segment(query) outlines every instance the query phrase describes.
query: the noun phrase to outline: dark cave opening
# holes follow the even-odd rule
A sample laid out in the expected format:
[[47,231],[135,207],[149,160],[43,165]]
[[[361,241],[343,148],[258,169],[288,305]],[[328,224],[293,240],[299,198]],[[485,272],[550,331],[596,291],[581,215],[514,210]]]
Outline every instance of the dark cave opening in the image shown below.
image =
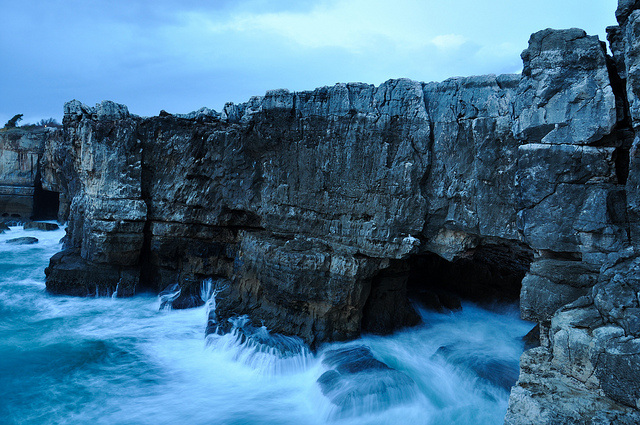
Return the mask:
[[461,301],[470,301],[483,305],[518,302],[523,279],[533,259],[533,251],[526,246],[516,245],[486,244],[477,247],[449,261],[436,254],[429,252],[411,255],[407,259],[391,261],[389,267],[382,270],[371,279],[371,288],[363,310],[362,328],[364,332],[383,334],[391,332],[399,328],[418,324],[420,320],[412,305],[414,303],[431,310],[444,311],[461,309]]
[[503,302],[516,302],[519,298],[522,281],[533,259],[533,252],[526,247],[501,245],[482,245],[450,261],[432,253],[427,253],[413,256],[409,258],[410,272],[407,284],[408,296],[417,300],[438,301],[445,308],[456,298],[480,303]]
[[33,220],[57,220],[58,216],[60,201],[60,197],[58,192],[45,190],[43,187],[39,170],[37,171],[35,182],[33,200],[33,212],[31,218]]
[[407,285],[410,274],[410,262],[405,260],[391,260],[389,267],[379,271],[371,280],[371,288],[366,302],[363,309],[362,326],[362,331],[377,334],[384,334],[389,333],[400,327],[416,325],[420,323],[420,318],[412,307],[407,295]]

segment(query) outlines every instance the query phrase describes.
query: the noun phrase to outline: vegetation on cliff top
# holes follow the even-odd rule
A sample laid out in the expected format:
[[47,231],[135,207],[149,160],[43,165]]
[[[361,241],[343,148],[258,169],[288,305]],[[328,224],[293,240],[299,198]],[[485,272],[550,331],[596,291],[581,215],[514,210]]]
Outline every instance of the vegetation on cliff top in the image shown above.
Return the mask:
[[50,118],[42,119],[34,124],[28,123],[18,127],[18,122],[22,120],[23,114],[16,114],[8,121],[0,131],[4,131],[17,128],[28,130],[44,128],[52,127],[55,128],[60,128],[61,124],[54,118]]

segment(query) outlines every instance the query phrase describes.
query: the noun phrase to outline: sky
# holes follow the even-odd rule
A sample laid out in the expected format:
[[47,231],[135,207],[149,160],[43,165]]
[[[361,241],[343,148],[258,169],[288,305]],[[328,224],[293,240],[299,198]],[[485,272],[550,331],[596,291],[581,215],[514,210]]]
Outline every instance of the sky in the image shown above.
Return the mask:
[[143,116],[157,115],[161,109],[174,113],[185,113],[205,106],[220,111],[226,102],[243,102],[270,89],[286,88],[295,92],[343,82],[364,82],[378,85],[389,79],[405,77],[420,81],[440,81],[453,76],[521,72],[520,52],[526,48],[530,34],[541,29],[578,27],[605,40],[605,26],[615,25],[615,0],[225,0],[0,0],[0,126],[15,114],[24,113],[23,124],[50,117],[62,120],[63,103],[76,98],[89,106],[106,99],[126,104],[131,112]]

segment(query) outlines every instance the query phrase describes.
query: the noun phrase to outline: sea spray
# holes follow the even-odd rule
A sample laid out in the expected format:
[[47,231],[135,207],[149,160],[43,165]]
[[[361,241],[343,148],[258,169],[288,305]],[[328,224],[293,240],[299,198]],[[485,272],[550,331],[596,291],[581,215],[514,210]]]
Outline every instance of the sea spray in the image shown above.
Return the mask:
[[[500,424],[507,408],[508,389],[489,373],[483,372],[482,365],[502,364],[497,373],[511,368],[512,375],[523,347],[520,339],[533,325],[519,320],[515,309],[484,310],[467,303],[460,312],[442,314],[420,311],[425,324],[384,337],[367,335],[355,341],[327,344],[313,354],[295,337],[274,334],[260,324],[251,324],[246,317],[235,318],[228,333],[215,333],[204,339],[203,327],[215,307],[216,294],[228,281],[214,279],[204,281],[199,295],[206,305],[186,310],[158,310],[159,298],[143,294],[130,298],[79,298],[48,295],[45,291],[43,270],[51,256],[62,247],[58,242],[65,230],[49,232],[31,231],[41,242],[27,246],[9,246],[3,241],[26,234],[20,227],[14,227],[0,236],[0,414],[6,424],[175,424],[354,424]],[[330,351],[359,346],[368,346],[373,358],[414,381],[410,390],[381,397],[374,393],[354,400],[346,412],[324,393],[318,379],[337,366],[323,362]],[[388,378],[370,380],[371,388]]]

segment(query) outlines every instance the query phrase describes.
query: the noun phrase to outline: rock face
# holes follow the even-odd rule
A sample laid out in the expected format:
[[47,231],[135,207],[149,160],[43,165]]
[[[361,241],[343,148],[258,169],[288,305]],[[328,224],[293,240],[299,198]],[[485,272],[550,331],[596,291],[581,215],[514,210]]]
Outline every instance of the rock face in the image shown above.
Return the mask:
[[637,423],[640,392],[639,300],[640,170],[637,130],[640,125],[640,9],[634,1],[621,1],[617,14],[620,25],[608,29],[613,58],[598,39],[578,29],[541,31],[533,34],[523,55],[524,74],[450,79],[437,84],[393,79],[381,85],[339,84],[307,92],[271,91],[240,105],[226,104],[221,114],[205,108],[189,114],[143,118],[130,114],[125,106],[106,101],[91,108],[75,100],[65,105],[63,136],[47,140],[41,163],[43,187],[61,193],[61,218],[69,218],[65,250],[53,257],[47,272],[47,289],[55,294],[128,296],[144,288],[175,295],[172,304],[182,307],[204,303],[199,286],[208,279],[219,283],[210,332],[225,331],[229,318],[245,316],[277,333],[300,336],[310,345],[356,337],[363,331],[383,333],[418,321],[406,293],[422,294],[446,308],[456,308],[456,297],[520,297],[522,317],[539,323],[541,345],[522,356],[520,381],[513,389],[506,423],[586,423]]
[[[640,14],[640,2],[621,1],[616,15],[620,25],[606,29],[614,57],[598,59],[592,53],[596,50],[570,37],[560,45],[542,33],[543,37],[532,36],[529,49],[522,54],[526,69],[520,87],[535,87],[534,67],[527,76],[528,66],[547,46],[547,57],[561,59],[559,67],[548,67],[570,75],[555,82],[539,86],[542,91],[554,93],[533,101],[545,109],[555,99],[566,99],[559,106],[562,113],[570,111],[564,126],[559,122],[533,146],[526,144],[519,149],[536,149],[538,158],[521,157],[519,178],[525,201],[532,199],[525,213],[531,224],[529,231],[525,226],[525,240],[538,252],[529,272],[522,283],[521,308],[523,317],[540,322],[541,346],[528,351],[522,356],[520,379],[512,391],[505,423],[510,424],[634,424],[640,422],[640,393],[638,385],[640,356],[637,322],[638,312],[638,217],[637,211],[638,183],[637,148],[638,134],[637,67],[635,23]],[[613,97],[601,86],[607,75],[594,69],[595,63],[607,65]],[[535,124],[529,117],[532,108],[523,102],[527,125]],[[526,136],[517,119],[513,133]],[[571,46],[570,52],[559,51],[562,44]],[[548,120],[551,110],[539,115]],[[579,123],[579,128],[571,129],[573,123]],[[573,57],[573,64],[564,62]]]
[[47,140],[61,138],[61,132],[44,129],[27,131],[20,128],[0,131],[0,216],[16,219],[28,220],[31,216],[38,215],[42,205],[42,189],[39,185],[39,163]]
[[[195,295],[203,279],[210,277],[232,280],[216,305],[221,318],[245,314],[275,331],[301,336],[309,343],[355,338],[364,329],[383,332],[418,321],[406,297],[410,256],[434,253],[452,261],[486,247],[522,247],[518,231],[515,195],[511,189],[516,173],[515,157],[518,143],[511,133],[511,111],[520,76],[456,78],[437,84],[424,84],[408,80],[392,80],[378,87],[362,84],[343,84],[301,93],[274,91],[241,105],[227,105],[221,116],[200,113],[195,119],[169,115],[145,119],[130,115],[124,106],[106,102],[92,109],[74,100],[65,106],[65,143],[49,146],[46,154],[54,159],[43,173],[47,187],[54,187],[71,199],[66,251],[55,257],[47,273],[50,292],[75,294],[112,293],[128,296],[143,286],[158,291],[177,282],[185,296]],[[517,269],[524,274],[529,262],[526,254]],[[95,274],[112,276],[96,287]],[[484,255],[487,263],[496,256]],[[500,252],[485,248],[484,253]]]

